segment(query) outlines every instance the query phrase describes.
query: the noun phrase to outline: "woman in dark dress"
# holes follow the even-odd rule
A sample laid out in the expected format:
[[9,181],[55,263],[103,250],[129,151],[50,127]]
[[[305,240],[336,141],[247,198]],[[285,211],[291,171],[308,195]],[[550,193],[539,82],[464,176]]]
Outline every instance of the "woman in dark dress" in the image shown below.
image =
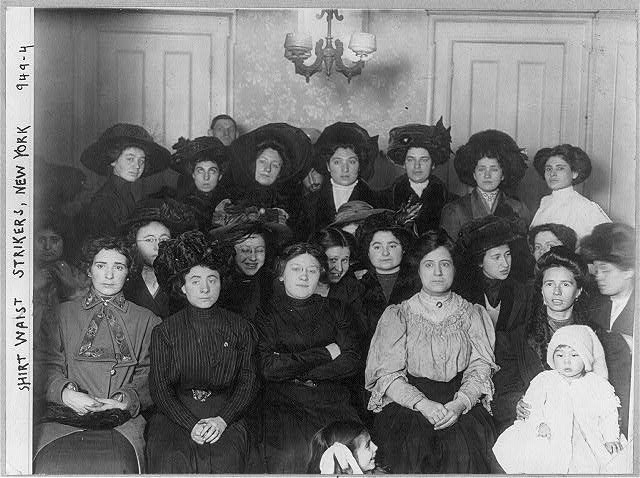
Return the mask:
[[450,128],[445,129],[441,117],[435,126],[416,124],[410,124],[393,128],[389,133],[389,145],[387,153],[390,160],[406,169],[406,174],[399,177],[392,186],[385,192],[388,196],[388,205],[396,211],[411,204],[422,203],[422,208],[415,221],[418,234],[422,234],[428,230],[439,229],[443,205],[449,201],[449,193],[443,182],[431,173],[437,166],[447,162],[451,154],[450,146],[451,142]]
[[300,129],[285,123],[271,123],[262,126],[236,139],[229,148],[231,159],[220,185],[220,196],[228,200],[217,207],[220,211],[228,202],[243,207],[254,206],[260,208],[271,208],[278,209],[283,219],[295,232],[302,219],[300,215],[304,188],[301,182],[311,169],[312,145],[307,135]]
[[153,329],[161,320],[148,310],[126,300],[122,291],[132,259],[124,241],[110,237],[98,237],[85,242],[83,253],[91,283],[89,291],[81,297],[61,304],[56,308],[54,316],[43,322],[41,339],[36,350],[36,395],[42,395],[43,412],[37,414],[34,430],[34,472],[57,475],[78,474],[130,474],[144,473],[144,430],[146,422],[140,412],[152,405],[149,389],[150,345]]
[[403,223],[398,214],[390,212],[385,212],[367,217],[356,232],[356,240],[362,262],[368,269],[360,281],[362,312],[362,320],[365,331],[364,335],[361,339],[361,350],[363,354],[367,353],[370,341],[376,329],[377,324],[380,317],[388,305],[396,304],[414,295],[420,288],[420,283],[415,271],[411,271],[403,259],[412,246],[415,236],[412,230]]
[[462,260],[457,272],[454,291],[471,303],[484,306],[492,320],[495,331],[495,362],[500,368],[493,377],[495,392],[491,407],[498,434],[512,424],[515,418],[515,406],[522,395],[523,384],[516,367],[511,366],[517,359],[515,346],[510,340],[514,330],[525,325],[531,314],[531,288],[511,277],[511,266],[512,262],[510,245],[513,241],[522,237],[526,229],[522,221],[505,219],[490,215],[473,221],[463,226],[456,247],[457,254]]
[[264,381],[264,449],[268,473],[305,473],[309,443],[317,430],[336,420],[358,419],[357,413],[349,403],[350,394],[345,382],[362,367],[356,344],[343,304],[314,294],[326,260],[325,252],[318,246],[299,242],[286,248],[279,259],[277,273],[279,281],[269,306],[258,317],[260,367]]
[[327,271],[320,280],[316,293],[330,298],[334,298],[342,302],[354,312],[358,312],[362,309],[359,304],[360,290],[359,282],[354,275],[351,265],[355,261],[356,251],[355,239],[351,234],[336,227],[330,226],[310,236],[309,242],[320,245],[324,249],[327,259]]
[[160,287],[153,267],[153,263],[158,255],[159,244],[171,238],[173,234],[196,228],[195,216],[191,210],[175,200],[150,198],[139,202],[134,212],[122,226],[121,228],[134,255],[134,259],[131,272],[123,290],[126,298],[136,304],[148,309],[163,319],[176,312],[182,304],[172,300],[170,291]]
[[[518,393],[515,380],[512,385],[512,397],[522,396],[529,386],[532,379],[542,371],[549,368],[547,361],[547,347],[555,331],[567,325],[587,325],[593,329],[595,325],[591,322],[588,312],[589,299],[584,288],[588,275],[587,265],[582,257],[564,246],[555,246],[542,256],[536,264],[535,273],[534,291],[531,314],[525,325],[510,331],[509,336],[515,360],[503,361],[501,372],[516,378],[523,386]],[[594,354],[593,371],[604,378],[608,378],[608,371],[604,351],[594,334]],[[529,416],[528,404],[520,400],[516,408],[516,419],[525,419]]]
[[320,230],[334,221],[338,209],[344,204],[350,201],[363,201],[376,208],[385,206],[385,197],[380,193],[374,192],[365,181],[372,176],[375,159],[378,153],[378,136],[370,137],[367,131],[356,123],[349,123],[337,122],[325,128],[314,145],[314,169],[325,175],[325,179],[318,192],[308,195],[307,214],[309,221],[309,233]]
[[53,312],[60,303],[77,297],[84,294],[90,283],[85,272],[79,268],[69,253],[73,246],[73,224],[62,214],[52,211],[40,211],[36,219],[34,241],[34,255],[33,296],[34,311],[33,322],[34,338],[37,342],[40,338],[40,325],[43,320],[47,320],[54,316]]
[[581,252],[594,266],[597,285],[601,295],[591,305],[589,312],[590,321],[598,328],[598,335],[604,348],[610,381],[621,401],[620,417],[622,434],[628,435],[630,416],[630,398],[632,383],[633,330],[635,321],[635,249],[636,231],[632,226],[620,223],[606,223],[594,227],[592,233],[581,240]]
[[152,334],[150,390],[158,411],[150,421],[148,431],[147,460],[150,473],[244,473],[249,453],[249,438],[243,416],[256,394],[258,386],[254,357],[254,339],[250,325],[238,315],[217,306],[221,280],[224,275],[227,251],[216,244],[210,246],[200,231],[191,231],[162,243],[154,265],[160,283],[186,299],[186,307],[163,322]]
[[180,188],[178,192],[177,199],[191,208],[196,216],[198,227],[205,234],[211,226],[211,218],[218,203],[223,199],[219,193],[218,184],[229,159],[228,150],[219,139],[208,136],[204,136],[189,140],[182,137],[173,146],[175,152],[172,156],[171,167],[182,174]]
[[293,232],[284,224],[277,222],[278,212],[271,210],[259,210],[253,206],[234,213],[215,212],[213,218],[214,228],[209,231],[210,240],[222,241],[232,247],[229,259],[230,272],[224,279],[219,302],[222,307],[239,314],[254,324],[258,309],[267,305],[272,294],[273,284],[272,264],[281,246],[291,238]]
[[80,159],[83,165],[100,175],[108,177],[106,183],[96,192],[84,214],[86,236],[102,234],[118,234],[120,225],[133,213],[137,199],[134,195],[133,184],[143,176],[147,176],[164,170],[169,166],[170,152],[158,144],[145,129],[137,125],[118,123],[107,129],[96,142],[83,151]]
[[[524,203],[506,192],[514,190],[523,178],[527,168],[527,156],[512,138],[504,132],[495,130],[487,130],[472,135],[466,144],[458,148],[454,160],[455,170],[460,181],[474,189],[470,193],[445,205],[442,211],[441,224],[453,241],[457,241],[459,232],[463,225],[472,220],[492,214],[501,217],[510,218],[517,216],[528,226],[531,220],[530,212]],[[525,238],[512,243],[513,264],[512,275],[520,280],[524,281],[530,276],[534,261],[530,253]]]
[[390,305],[383,313],[371,343],[366,366],[366,387],[372,394],[368,408],[376,413],[375,423],[376,441],[386,462],[395,473],[489,473],[497,469],[491,450],[496,438],[494,425],[488,410],[493,390],[491,375],[497,368],[493,356],[494,333],[492,321],[482,306],[471,304],[451,291],[455,270],[451,253],[453,246],[445,231],[429,231],[420,238],[410,256],[413,271],[419,275],[422,285],[421,291],[397,305]]

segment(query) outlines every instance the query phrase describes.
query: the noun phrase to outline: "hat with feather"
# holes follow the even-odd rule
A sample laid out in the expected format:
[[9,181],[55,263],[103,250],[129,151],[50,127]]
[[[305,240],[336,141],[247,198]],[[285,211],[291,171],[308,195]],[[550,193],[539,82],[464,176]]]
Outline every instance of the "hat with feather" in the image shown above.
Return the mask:
[[451,127],[445,128],[441,116],[435,126],[419,124],[409,124],[391,129],[389,133],[389,144],[387,152],[388,157],[395,163],[399,165],[404,165],[407,152],[411,148],[423,148],[427,150],[432,160],[433,165],[439,165],[447,162],[452,152],[450,148],[451,142],[451,137],[450,133]]

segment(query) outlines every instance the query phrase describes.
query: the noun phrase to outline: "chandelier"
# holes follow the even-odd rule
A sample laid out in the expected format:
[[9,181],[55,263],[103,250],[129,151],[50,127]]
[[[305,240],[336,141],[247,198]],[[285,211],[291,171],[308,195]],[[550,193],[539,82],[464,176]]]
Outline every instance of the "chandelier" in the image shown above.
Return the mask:
[[284,56],[294,64],[296,73],[305,76],[307,84],[311,76],[320,71],[325,70],[327,77],[331,74],[333,68],[344,75],[350,84],[351,78],[360,74],[371,54],[376,51],[376,42],[375,35],[361,32],[352,34],[348,47],[357,56],[359,60],[350,66],[346,66],[342,59],[344,49],[342,41],[335,39],[335,48],[333,44],[333,40],[331,28],[331,23],[334,17],[337,21],[342,21],[344,17],[338,14],[338,9],[324,9],[315,17],[320,20],[326,13],[327,27],[327,35],[324,41],[324,48],[322,39],[318,40],[315,47],[316,61],[310,65],[305,65],[304,61],[311,56],[312,44],[311,35],[304,33],[287,33],[284,46],[285,50]]

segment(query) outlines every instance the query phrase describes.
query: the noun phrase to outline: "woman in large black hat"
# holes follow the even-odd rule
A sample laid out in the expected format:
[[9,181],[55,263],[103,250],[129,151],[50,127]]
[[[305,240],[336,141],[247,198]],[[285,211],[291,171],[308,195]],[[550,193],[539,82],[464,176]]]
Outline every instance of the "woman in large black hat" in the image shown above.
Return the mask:
[[136,203],[132,187],[133,183],[142,177],[162,171],[169,166],[170,154],[168,150],[156,143],[148,132],[141,126],[123,123],[118,123],[105,130],[97,141],[84,150],[81,156],[81,161],[84,166],[102,176],[107,176],[107,181],[93,197],[86,212],[86,234],[117,234],[119,225],[132,214]]
[[121,226],[121,231],[125,236],[134,256],[130,274],[123,290],[126,298],[134,303],[150,310],[163,319],[176,312],[179,305],[172,302],[169,291],[160,287],[153,266],[158,253],[160,243],[169,239],[175,234],[196,228],[196,220],[192,210],[183,204],[169,198],[165,199],[149,198],[138,203],[133,213]]
[[314,145],[314,169],[325,175],[325,180],[319,190],[308,197],[307,211],[310,222],[308,233],[318,231],[333,222],[338,209],[347,202],[357,200],[366,202],[375,208],[384,206],[385,202],[383,195],[372,191],[365,181],[372,176],[375,159],[378,153],[378,136],[370,137],[367,131],[356,123],[337,122],[325,128]]
[[386,191],[390,207],[396,210],[411,204],[422,203],[422,208],[415,221],[418,234],[422,234],[428,230],[439,228],[443,205],[449,200],[449,193],[443,182],[437,177],[431,174],[436,167],[447,162],[451,154],[450,146],[451,142],[450,127],[445,129],[441,117],[435,126],[416,124],[409,124],[391,129],[389,133],[389,145],[387,154],[391,161],[405,168],[406,174],[398,178],[392,186]]
[[544,148],[538,151],[534,158],[534,166],[539,175],[544,179],[551,190],[551,194],[542,198],[538,209],[531,223],[531,227],[547,223],[558,223],[572,228],[577,234],[579,239],[590,234],[595,225],[612,222],[599,205],[575,191],[574,186],[581,183],[587,179],[591,172],[591,162],[589,156],[580,148],[567,144],[563,144],[550,148]]
[[454,166],[459,179],[463,183],[474,188],[470,193],[444,206],[441,219],[441,225],[455,242],[458,238],[458,234],[463,225],[472,220],[491,214],[502,217],[520,216],[528,226],[530,219],[530,214],[525,204],[518,199],[508,196],[504,191],[515,187],[524,177],[527,167],[527,156],[512,138],[506,133],[496,130],[485,130],[471,136],[466,144],[459,148],[454,159]]
[[196,215],[199,229],[205,234],[211,226],[211,218],[217,204],[224,198],[220,196],[218,185],[229,159],[228,148],[218,139],[209,135],[191,140],[181,137],[173,147],[175,151],[172,157],[171,168],[182,174],[177,199],[190,207]]
[[216,305],[226,268],[227,249],[217,244],[210,245],[200,231],[190,231],[162,243],[154,265],[160,284],[181,297],[186,304],[185,308],[168,318],[152,332],[150,390],[158,412],[150,420],[148,431],[147,461],[150,473],[228,473],[245,473],[250,444],[247,428],[243,416],[256,395],[258,384],[253,356],[255,344],[251,327],[243,318]]
[[293,234],[289,227],[278,221],[278,211],[250,207],[245,209],[237,208],[228,212],[220,211],[213,214],[213,228],[209,232],[209,239],[217,241],[221,241],[231,246],[231,254],[228,260],[231,272],[225,278],[219,302],[224,308],[240,314],[246,319],[253,323],[258,309],[266,305],[271,297],[273,284],[272,265],[281,247],[291,239]]
[[525,325],[531,314],[531,288],[513,278],[510,273],[512,268],[511,245],[514,241],[524,236],[526,228],[520,218],[507,219],[491,215],[471,221],[463,226],[455,249],[460,262],[456,276],[456,283],[453,290],[471,303],[483,306],[487,311],[492,321],[495,331],[495,361],[501,369],[493,377],[495,393],[492,405],[493,418],[499,433],[512,424],[515,417],[515,406],[521,395],[522,385],[520,378],[513,375],[513,367],[509,367],[509,362],[515,359],[512,339],[512,331]]
[[612,385],[621,401],[621,430],[626,436],[628,431],[631,376],[631,362],[633,346],[633,331],[635,319],[635,251],[636,231],[632,226],[621,223],[604,223],[594,227],[591,234],[581,240],[580,251],[588,261],[592,262],[595,270],[595,277],[601,296],[595,300],[589,312],[591,321],[600,329],[599,337],[604,347]]
[[244,207],[253,206],[260,208],[278,208],[291,227],[295,229],[300,221],[300,209],[304,192],[302,181],[311,168],[312,148],[309,138],[301,129],[285,123],[271,123],[260,127],[236,139],[229,148],[231,160],[220,185],[222,197],[230,199],[234,204]]

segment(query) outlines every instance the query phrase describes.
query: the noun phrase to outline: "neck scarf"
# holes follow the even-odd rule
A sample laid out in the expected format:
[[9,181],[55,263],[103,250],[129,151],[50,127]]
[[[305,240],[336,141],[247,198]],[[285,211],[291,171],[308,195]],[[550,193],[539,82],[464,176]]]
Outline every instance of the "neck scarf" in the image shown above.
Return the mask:
[[[79,347],[78,355],[84,358],[103,359],[114,359],[117,363],[133,361],[130,344],[126,333],[114,314],[114,310],[126,311],[126,301],[122,292],[107,298],[101,296],[92,288],[84,299],[83,307],[86,309],[96,308]],[[106,322],[112,341],[112,348],[94,346],[93,344],[100,327],[105,321],[106,318]]]

